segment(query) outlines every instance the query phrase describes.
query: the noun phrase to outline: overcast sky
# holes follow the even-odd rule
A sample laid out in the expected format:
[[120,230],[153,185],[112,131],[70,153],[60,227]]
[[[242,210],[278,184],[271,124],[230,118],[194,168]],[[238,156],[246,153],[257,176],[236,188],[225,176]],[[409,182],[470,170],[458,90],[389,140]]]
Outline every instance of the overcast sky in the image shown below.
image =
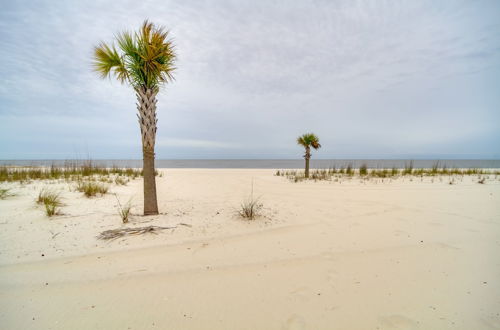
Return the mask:
[[137,158],[142,156],[133,89],[112,80],[102,80],[92,70],[93,47],[101,41],[111,42],[116,32],[138,29],[145,18],[168,28],[175,42],[178,55],[176,81],[165,87],[159,95],[158,116],[157,159],[195,158],[300,158],[303,152],[294,140],[302,133],[315,132],[324,148],[313,154],[317,158],[500,158],[500,1],[267,1],[1,1],[0,23],[0,159]]

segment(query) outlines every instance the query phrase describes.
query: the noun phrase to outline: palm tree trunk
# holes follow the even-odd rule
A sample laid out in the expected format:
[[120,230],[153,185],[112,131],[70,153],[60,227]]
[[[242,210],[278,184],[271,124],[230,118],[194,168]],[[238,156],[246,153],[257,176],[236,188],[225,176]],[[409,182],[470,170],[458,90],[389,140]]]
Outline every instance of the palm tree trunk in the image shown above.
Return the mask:
[[137,106],[138,110],[138,116],[141,132],[143,151],[143,166],[144,188],[144,215],[154,215],[158,214],[158,210],[155,177],[155,155],[154,150],[157,126],[156,111],[156,97],[158,90],[149,88],[137,88],[136,91],[138,102]]
[[309,168],[310,152],[310,148],[308,147],[306,148],[305,159],[305,178],[309,178]]
[[144,192],[144,215],[157,215],[158,211],[155,176],[155,160],[154,151],[150,150],[143,150],[143,170]]

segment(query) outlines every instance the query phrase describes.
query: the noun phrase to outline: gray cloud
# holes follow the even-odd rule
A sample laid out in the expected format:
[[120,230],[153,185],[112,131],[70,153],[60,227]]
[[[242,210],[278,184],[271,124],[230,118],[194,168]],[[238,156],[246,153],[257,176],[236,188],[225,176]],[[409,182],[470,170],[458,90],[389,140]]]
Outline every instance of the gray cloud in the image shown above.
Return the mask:
[[0,158],[70,158],[77,152],[90,152],[93,157],[116,158],[140,157],[140,143],[135,115],[135,98],[131,89],[114,81],[101,80],[91,70],[92,49],[100,40],[111,41],[115,32],[137,29],[145,17],[168,27],[175,40],[179,57],[177,77],[159,96],[158,156],[162,158],[245,157],[285,158],[300,157],[301,151],[294,144],[295,137],[308,130],[320,135],[324,147],[317,157],[403,157],[407,155],[476,155],[480,157],[500,157],[499,111],[500,99],[496,89],[500,81],[500,4],[495,1],[386,1],[220,1],[216,2],[200,1],[92,1],[17,1],[5,4],[0,16],[0,55],[4,61],[0,69]]

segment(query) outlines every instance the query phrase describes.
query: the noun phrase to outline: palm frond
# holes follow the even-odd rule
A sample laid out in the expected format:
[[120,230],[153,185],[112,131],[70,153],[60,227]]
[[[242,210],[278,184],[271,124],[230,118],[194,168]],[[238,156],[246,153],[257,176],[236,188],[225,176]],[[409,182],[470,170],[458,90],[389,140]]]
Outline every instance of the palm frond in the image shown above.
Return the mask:
[[312,147],[315,149],[319,149],[321,146],[320,142],[319,144],[319,139],[315,134],[311,133],[307,133],[300,136],[297,139],[297,143],[307,148],[308,147]]
[[104,43],[102,43],[94,49],[94,60],[93,65],[96,72],[100,73],[103,78],[109,77],[113,71],[119,81],[124,82],[127,77],[127,71],[123,62],[115,47],[113,46],[109,46]]
[[166,83],[174,80],[173,72],[176,69],[174,65],[176,58],[173,42],[168,38],[169,32],[162,27],[155,26],[154,24],[146,20],[139,31],[133,34],[126,32],[122,32],[116,36],[116,40],[121,53],[119,55],[114,46],[110,47],[103,43],[96,47],[94,64],[96,70],[104,77],[108,77],[113,70],[117,79],[122,82],[127,81],[135,88],[158,88],[162,83]]

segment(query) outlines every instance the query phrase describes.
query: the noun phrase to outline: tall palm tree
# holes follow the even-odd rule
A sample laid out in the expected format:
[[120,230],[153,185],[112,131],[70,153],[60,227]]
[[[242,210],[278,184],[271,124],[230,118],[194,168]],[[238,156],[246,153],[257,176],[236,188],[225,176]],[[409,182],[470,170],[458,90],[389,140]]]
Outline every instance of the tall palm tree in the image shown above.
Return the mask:
[[137,106],[142,140],[144,185],[144,215],[153,215],[158,213],[155,176],[154,151],[157,126],[156,112],[157,94],[161,86],[173,80],[174,63],[176,59],[173,43],[168,37],[170,33],[162,27],[156,26],[146,20],[137,33],[123,32],[116,35],[117,49],[114,44],[109,45],[103,42],[96,46],[94,52],[94,69],[104,78],[114,76],[119,82],[128,84],[134,88],[138,101]]
[[297,143],[305,148],[305,152],[304,156],[305,160],[305,177],[308,178],[309,176],[309,161],[311,157],[311,147],[315,149],[316,150],[320,148],[321,146],[319,142],[319,139],[315,134],[311,133],[307,133],[297,138]]

